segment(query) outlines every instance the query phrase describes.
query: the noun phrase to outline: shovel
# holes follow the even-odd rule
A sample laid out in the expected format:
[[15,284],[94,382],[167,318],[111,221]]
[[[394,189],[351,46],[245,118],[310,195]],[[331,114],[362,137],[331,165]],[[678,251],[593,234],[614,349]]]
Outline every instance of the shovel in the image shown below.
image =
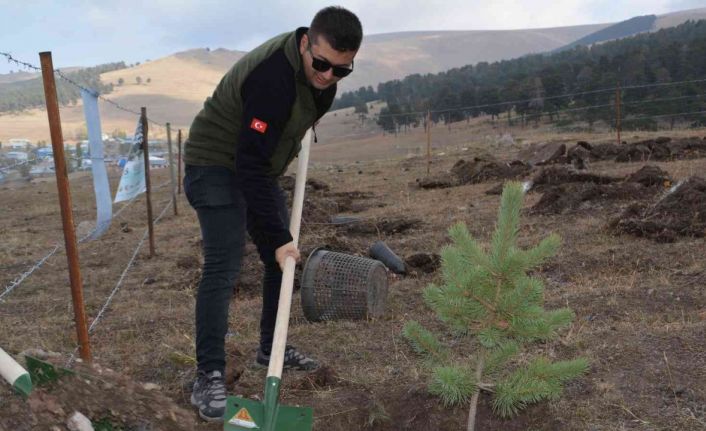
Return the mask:
[[[308,407],[283,406],[279,404],[280,386],[283,366],[291,304],[296,260],[289,256],[285,262],[279,299],[273,343],[264,391],[264,401],[228,396],[224,424],[224,431],[260,430],[265,431],[312,431],[313,411]],[[299,156],[292,212],[290,220],[290,231],[293,238],[294,245],[298,246],[299,235],[307,172],[311,134],[309,129],[302,141],[302,146]]]

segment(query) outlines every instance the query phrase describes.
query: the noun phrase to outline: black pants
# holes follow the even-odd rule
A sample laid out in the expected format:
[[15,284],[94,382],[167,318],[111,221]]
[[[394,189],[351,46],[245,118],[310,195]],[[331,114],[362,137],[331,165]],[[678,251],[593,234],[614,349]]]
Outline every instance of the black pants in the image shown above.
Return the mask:
[[[224,371],[225,363],[224,342],[228,327],[229,304],[233,294],[234,286],[240,271],[247,231],[255,244],[265,268],[263,284],[263,303],[260,326],[260,345],[266,351],[270,351],[275,327],[282,273],[275,259],[275,249],[262,240],[262,233],[257,231],[252,214],[248,211],[242,192],[235,186],[235,174],[225,167],[211,166],[189,166],[185,168],[184,188],[187,198],[197,213],[202,233],[204,260],[202,278],[198,288],[195,313],[196,335],[196,350],[198,369],[208,372],[215,370]],[[289,220],[284,193],[280,190],[280,216],[287,227]]]

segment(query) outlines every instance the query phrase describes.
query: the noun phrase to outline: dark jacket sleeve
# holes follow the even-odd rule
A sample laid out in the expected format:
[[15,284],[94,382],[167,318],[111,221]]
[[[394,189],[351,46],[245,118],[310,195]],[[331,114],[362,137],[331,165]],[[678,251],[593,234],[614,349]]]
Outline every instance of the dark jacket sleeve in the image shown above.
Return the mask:
[[272,157],[291,112],[295,97],[295,86],[293,72],[283,53],[276,53],[256,67],[243,84],[241,91],[243,106],[242,126],[236,156],[236,180],[243,193],[247,205],[256,223],[254,227],[274,249],[292,241],[292,237],[286,224],[279,215],[277,199],[281,199],[276,178],[269,175]]

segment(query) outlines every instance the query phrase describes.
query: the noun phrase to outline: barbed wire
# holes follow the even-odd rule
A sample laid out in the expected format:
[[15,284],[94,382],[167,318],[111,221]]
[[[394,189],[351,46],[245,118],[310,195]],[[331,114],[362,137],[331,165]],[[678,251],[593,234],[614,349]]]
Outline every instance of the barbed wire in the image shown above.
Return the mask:
[[0,296],[0,303],[3,302],[3,298],[13,291],[17,287],[22,284],[23,281],[31,275],[37,270],[52,256],[59,250],[60,246],[57,243],[53,250],[46,255],[38,261],[28,270],[21,274],[6,287],[3,292]]
[[29,163],[29,159],[25,161],[19,162],[14,164],[10,166],[2,167],[0,167],[0,172],[3,172],[8,171],[14,169],[18,167]]
[[[453,108],[435,110],[415,111],[406,113],[386,114],[378,114],[376,118],[426,115],[428,111],[431,114],[435,114],[451,112],[465,111],[483,108],[500,106],[524,103],[529,103],[541,99],[537,97],[493,103]],[[703,79],[676,81],[665,83],[658,83],[616,87],[573,93],[568,93],[552,96],[541,97],[542,100],[551,100],[576,96],[595,94],[619,90],[660,87],[678,85],[684,85],[694,83],[699,83],[706,82],[706,78]]]
[[[609,103],[607,104],[603,104],[586,106],[574,108],[570,108],[551,111],[542,111],[527,113],[531,116],[540,115],[552,115],[586,110],[599,108],[614,107],[615,103]],[[621,106],[626,105],[637,105],[644,104],[687,99],[692,98],[699,98],[706,95],[706,93],[701,93],[694,95],[680,96],[664,98],[657,98],[648,100],[628,102],[621,103]],[[700,112],[694,112],[692,113],[660,114],[661,115],[643,115],[639,117],[623,117],[622,120],[627,121],[638,119],[664,117],[675,116],[698,113]],[[401,116],[410,115],[412,114],[401,114]]]
[[[124,210],[132,204],[136,199],[142,195],[143,194],[138,194],[128,200],[112,217],[114,219],[118,218]],[[171,180],[167,180],[154,188],[155,191],[161,189],[165,187],[171,183]]]
[[697,115],[706,114],[706,110],[701,110],[699,111],[685,112],[669,114],[649,115],[639,116],[627,118],[622,119],[623,122],[629,122],[635,120],[645,119],[650,118],[665,118],[677,116],[690,116]]
[[[3,298],[8,295],[19,286],[30,276],[36,271],[41,268],[48,259],[59,251],[61,244],[56,242],[55,248],[36,262],[27,270],[18,276],[9,284],[5,287],[2,294],[0,294],[0,303],[3,302]],[[116,219],[126,208],[138,198],[142,194],[138,194],[125,203],[112,217],[112,219]],[[94,233],[98,227],[96,227],[77,241],[81,244],[88,240]],[[170,184],[171,180],[167,180],[154,189],[157,190],[161,189]]]
[[[99,99],[111,105],[120,110],[139,116],[141,116],[141,112],[125,107],[114,101],[105,97],[95,90],[87,87],[79,83],[67,76],[59,69],[55,69],[54,73],[62,79],[72,85],[93,95]],[[41,68],[29,63],[14,58],[10,53],[2,52],[0,50],[0,55],[6,57],[8,61],[32,70],[42,72]],[[166,124],[160,123],[149,118],[148,115],[147,121],[155,125],[162,127],[166,127]]]
[[[610,103],[606,104],[603,104],[572,108],[550,111],[543,111],[529,114],[532,115],[551,115],[572,112],[582,111],[592,109],[610,107],[614,107],[615,103]],[[650,103],[671,101],[678,100],[689,99],[689,98],[706,96],[706,92],[694,95],[683,96],[664,98],[659,98],[647,100],[630,102],[621,103],[621,105],[637,105]],[[624,121],[628,121],[634,118],[623,118]],[[673,115],[679,115],[678,113]]]
[[[126,276],[133,264],[140,250],[148,236],[150,229],[146,229],[142,237],[134,251],[131,258],[127,264],[114,288],[109,295],[106,301],[92,322],[88,329],[88,334],[91,334],[103,316],[113,299],[120,289]],[[172,199],[170,199],[154,222],[156,224],[158,223],[172,204]],[[68,368],[75,360],[79,348],[77,345],[66,364]]]

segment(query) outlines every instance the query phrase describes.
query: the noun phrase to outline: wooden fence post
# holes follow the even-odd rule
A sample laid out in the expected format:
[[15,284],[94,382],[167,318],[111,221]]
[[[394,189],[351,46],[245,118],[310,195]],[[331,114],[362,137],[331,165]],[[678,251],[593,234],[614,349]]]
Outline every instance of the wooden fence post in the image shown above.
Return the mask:
[[78,250],[75,231],[72,208],[72,201],[70,191],[59,109],[51,52],[40,52],[40,57],[45,95],[50,131],[61,213],[70,280],[75,322],[81,359],[89,363],[92,359],[85,313],[83,295],[83,289],[80,271]]
[[149,239],[150,257],[154,257],[155,253],[153,218],[151,199],[150,163],[149,161],[148,126],[147,116],[145,107],[141,107],[141,120],[143,136],[143,140],[142,144],[143,148],[145,176],[146,197],[148,224]]

